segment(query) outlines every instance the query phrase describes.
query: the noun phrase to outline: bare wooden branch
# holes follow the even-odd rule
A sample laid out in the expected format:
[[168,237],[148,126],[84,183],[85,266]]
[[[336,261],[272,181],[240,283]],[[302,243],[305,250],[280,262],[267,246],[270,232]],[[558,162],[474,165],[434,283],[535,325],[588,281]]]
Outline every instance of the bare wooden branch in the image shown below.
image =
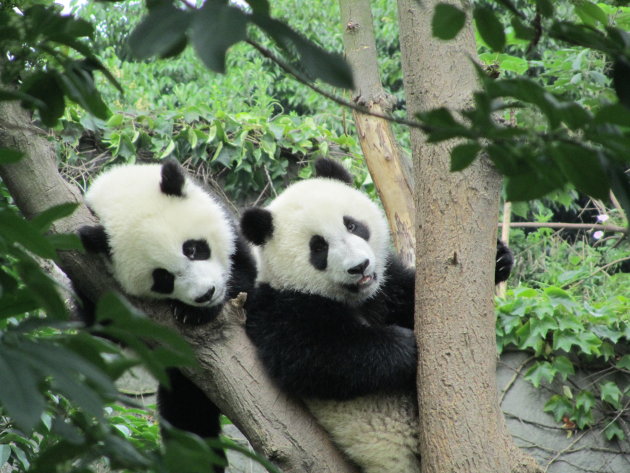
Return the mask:
[[[544,228],[567,229],[573,229],[577,230],[581,229],[588,230],[600,230],[602,231],[628,233],[628,228],[614,225],[590,224],[565,223],[561,222],[512,222],[508,224],[512,228]],[[499,225],[503,225],[500,222]]]
[[[202,369],[188,373],[243,432],[256,450],[267,456],[285,472],[308,472],[357,473],[332,445],[323,431],[298,401],[288,398],[268,380],[243,329],[244,315],[241,298],[228,305],[217,320],[207,326],[188,328],[176,325],[166,304],[134,300],[154,320],[181,333],[194,349]],[[0,147],[9,147],[26,153],[20,162],[0,166],[0,176],[7,186],[24,215],[30,218],[53,205],[68,202],[83,202],[77,189],[65,182],[58,173],[52,144],[40,130],[32,125],[30,117],[17,103],[0,102]],[[60,253],[59,265],[87,296],[94,298],[116,285],[97,259],[74,251]],[[74,232],[81,225],[94,223],[94,218],[85,206],[81,205],[73,215],[57,222],[51,231],[58,233]]]
[[[398,146],[389,121],[371,114],[363,113],[354,107],[353,114],[364,157],[388,218],[394,245],[403,263],[413,267],[415,259],[414,209],[410,171],[405,165],[404,157]],[[339,0],[342,25],[344,25],[344,44],[347,58],[352,68],[355,82],[354,102],[377,115],[390,114],[392,98],[386,93],[382,86],[378,69],[376,46],[373,29],[373,21],[369,0]]]

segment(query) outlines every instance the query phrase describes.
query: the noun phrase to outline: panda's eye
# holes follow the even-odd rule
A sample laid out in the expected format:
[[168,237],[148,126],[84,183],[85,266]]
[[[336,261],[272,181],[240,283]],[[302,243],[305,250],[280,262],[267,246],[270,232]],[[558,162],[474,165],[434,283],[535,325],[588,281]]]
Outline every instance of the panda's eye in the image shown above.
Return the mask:
[[182,247],[182,251],[185,256],[190,260],[206,260],[210,258],[211,253],[208,244],[205,240],[188,240],[183,243]]
[[349,232],[362,238],[368,240],[370,236],[370,232],[368,227],[363,223],[353,218],[348,216],[344,216],[343,221],[345,226]]

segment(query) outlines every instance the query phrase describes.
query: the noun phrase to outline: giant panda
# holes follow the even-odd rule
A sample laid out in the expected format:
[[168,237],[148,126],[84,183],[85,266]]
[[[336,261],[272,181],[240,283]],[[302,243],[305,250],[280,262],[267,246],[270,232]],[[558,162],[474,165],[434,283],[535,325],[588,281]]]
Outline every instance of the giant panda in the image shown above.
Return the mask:
[[[387,221],[380,208],[365,195],[352,187],[353,179],[341,165],[331,160],[318,160],[315,165],[317,177],[293,183],[266,207],[246,209],[241,220],[242,233],[256,248],[258,264],[257,287],[248,298],[246,330],[270,376],[286,391],[302,398],[312,413],[344,453],[366,473],[411,473],[420,471],[415,387],[417,356],[413,325],[415,275],[413,269],[404,267],[391,252]],[[512,263],[510,250],[499,242],[495,277],[498,282],[508,276]]]
[[[176,161],[170,159],[162,164],[118,165],[97,176],[85,194],[85,203],[100,220],[100,225],[80,227],[79,234],[84,246],[89,252],[105,254],[114,277],[125,292],[133,296],[170,301],[175,318],[182,324],[197,325],[213,320],[227,299],[252,289],[256,275],[256,266],[248,245],[241,236],[236,221],[219,199],[191,179]],[[158,390],[158,405],[161,416],[174,426],[207,437],[216,437],[220,432],[219,411],[203,392],[177,369],[168,369],[170,389],[160,386]],[[93,314],[84,313],[84,318],[93,318]]]

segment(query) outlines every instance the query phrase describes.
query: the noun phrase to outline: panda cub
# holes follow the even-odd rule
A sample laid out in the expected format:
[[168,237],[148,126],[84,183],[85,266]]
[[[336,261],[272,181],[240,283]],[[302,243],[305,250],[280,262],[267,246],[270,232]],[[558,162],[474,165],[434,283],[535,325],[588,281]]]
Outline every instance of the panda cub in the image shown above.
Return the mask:
[[[352,187],[353,179],[342,166],[332,160],[320,160],[315,164],[318,177],[294,183],[264,208],[251,208],[244,213],[241,222],[242,234],[256,246],[258,265],[257,287],[246,303],[247,316],[246,329],[271,377],[286,391],[301,398],[344,453],[366,473],[420,472],[415,387],[417,355],[413,326],[415,271],[403,266],[391,252],[387,221],[380,208],[365,195]],[[499,243],[496,278],[507,277],[512,263],[511,252]]]
[[[220,311],[225,301],[241,292],[252,290],[256,275],[255,263],[246,242],[242,239],[233,218],[218,199],[188,177],[176,161],[167,161],[162,164],[123,165],[114,167],[98,176],[85,194],[85,202],[100,220],[100,225],[82,227],[78,232],[87,251],[106,255],[113,275],[125,292],[133,296],[170,300],[176,319],[183,324],[201,324],[211,321]],[[176,427],[193,432],[204,437],[216,437],[220,429],[218,409],[201,390],[176,369],[170,369],[168,373],[171,385],[170,390],[160,386],[158,392],[159,411],[163,418]],[[84,314],[84,318],[93,319],[93,314]]]

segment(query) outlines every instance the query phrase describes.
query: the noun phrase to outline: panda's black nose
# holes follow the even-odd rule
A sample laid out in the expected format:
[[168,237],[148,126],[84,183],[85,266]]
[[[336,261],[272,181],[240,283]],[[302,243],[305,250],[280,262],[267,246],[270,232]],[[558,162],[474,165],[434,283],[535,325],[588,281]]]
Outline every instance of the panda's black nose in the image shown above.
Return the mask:
[[348,274],[362,274],[369,264],[369,260],[367,259],[361,263],[347,270]]
[[202,303],[209,302],[212,298],[213,295],[215,291],[215,287],[211,287],[205,294],[195,299],[196,304],[197,303]]

